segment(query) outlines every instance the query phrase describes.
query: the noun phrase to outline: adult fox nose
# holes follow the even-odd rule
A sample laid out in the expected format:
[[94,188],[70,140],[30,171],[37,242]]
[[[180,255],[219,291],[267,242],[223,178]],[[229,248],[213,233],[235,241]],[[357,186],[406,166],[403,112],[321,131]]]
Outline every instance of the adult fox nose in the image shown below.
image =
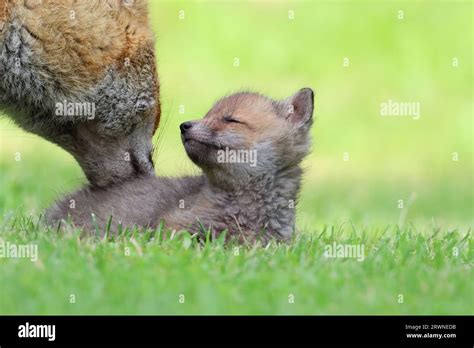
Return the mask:
[[190,129],[193,125],[192,122],[188,121],[189,122],[185,122],[180,125],[181,134],[187,133],[185,132]]

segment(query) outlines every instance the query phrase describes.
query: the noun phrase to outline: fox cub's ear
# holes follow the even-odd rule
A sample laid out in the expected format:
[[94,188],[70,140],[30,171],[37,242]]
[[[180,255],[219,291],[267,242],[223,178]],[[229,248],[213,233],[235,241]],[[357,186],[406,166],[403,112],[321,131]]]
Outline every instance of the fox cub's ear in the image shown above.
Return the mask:
[[286,99],[280,102],[280,111],[287,120],[293,123],[306,123],[312,118],[314,106],[314,93],[312,89],[308,88],[303,88],[293,95]]

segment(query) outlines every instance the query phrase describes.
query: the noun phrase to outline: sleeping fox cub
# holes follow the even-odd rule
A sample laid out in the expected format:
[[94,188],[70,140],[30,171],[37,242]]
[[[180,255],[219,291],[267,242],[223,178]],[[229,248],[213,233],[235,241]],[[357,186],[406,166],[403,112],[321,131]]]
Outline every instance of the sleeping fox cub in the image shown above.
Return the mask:
[[217,102],[203,119],[180,124],[182,141],[189,158],[204,171],[201,176],[174,178],[157,177],[139,178],[105,190],[86,188],[75,193],[58,203],[48,214],[49,221],[56,221],[69,215],[74,223],[89,230],[93,229],[92,213],[100,228],[104,227],[112,215],[112,230],[116,229],[118,224],[125,226],[139,225],[154,228],[163,221],[166,228],[189,231],[195,233],[211,230],[216,235],[226,230],[226,236],[241,241],[268,240],[272,239],[289,240],[294,229],[295,206],[300,186],[302,171],[299,165],[309,150],[313,108],[313,91],[306,87],[285,100],[275,101],[256,93],[238,93],[224,98]]

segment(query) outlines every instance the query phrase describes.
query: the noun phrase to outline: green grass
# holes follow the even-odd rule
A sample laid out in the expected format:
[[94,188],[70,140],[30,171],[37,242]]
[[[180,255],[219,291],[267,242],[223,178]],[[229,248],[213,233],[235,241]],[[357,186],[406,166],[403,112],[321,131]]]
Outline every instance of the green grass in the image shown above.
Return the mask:
[[[93,239],[80,240],[74,230],[61,236],[40,226],[40,215],[56,198],[81,186],[86,180],[72,157],[46,141],[20,131],[5,119],[0,122],[0,236],[4,241],[38,244],[39,262],[0,258],[0,314],[210,314],[474,314],[473,284],[472,227],[474,223],[472,69],[472,2],[339,1],[263,2],[190,2],[151,1],[152,26],[157,35],[157,57],[162,91],[163,119],[155,140],[159,145],[155,160],[159,175],[180,175],[198,173],[181,147],[178,126],[181,122],[202,117],[217,98],[232,91],[244,89],[258,90],[275,98],[285,97],[305,85],[316,89],[316,121],[313,129],[314,149],[304,163],[305,175],[298,209],[296,239],[288,245],[242,248],[236,257],[233,247],[225,248],[217,242],[201,246],[181,235],[165,241],[140,231],[111,240]],[[380,117],[380,103],[389,99],[421,103],[421,119]],[[365,261],[325,258],[324,247],[333,242],[365,245]],[[403,9],[406,18],[397,20],[398,10]],[[185,20],[178,19],[178,10],[185,10]],[[295,20],[288,20],[288,10],[294,10]],[[349,67],[342,66],[344,56],[349,58]],[[179,294],[185,294],[185,304],[179,303]],[[240,59],[240,67],[233,66],[236,56]],[[457,68],[452,65],[453,56],[459,60]],[[70,295],[75,294],[76,303],[69,303]],[[349,161],[343,161],[344,152],[349,153]],[[130,256],[125,255],[125,247],[130,247]],[[184,113],[179,112],[179,105],[185,105]],[[293,293],[294,303],[287,301]]]
[[[81,239],[73,230],[59,237],[55,231],[46,231],[31,219],[15,219],[8,222],[8,231],[4,236],[17,244],[36,243],[41,257],[35,264],[25,260],[5,259],[1,261],[3,290],[0,294],[1,313],[16,314],[220,314],[404,314],[435,314],[472,313],[472,305],[466,301],[472,296],[472,270],[469,266],[469,232],[451,231],[444,233],[437,228],[421,231],[409,226],[401,229],[393,226],[378,230],[358,230],[352,226],[327,227],[310,235],[300,235],[290,245],[250,246],[224,246],[218,241],[199,244],[186,233],[178,234],[163,240],[163,231],[131,231],[115,238],[95,238]],[[324,255],[325,245],[335,243],[363,244],[365,251],[365,260],[328,258]]]

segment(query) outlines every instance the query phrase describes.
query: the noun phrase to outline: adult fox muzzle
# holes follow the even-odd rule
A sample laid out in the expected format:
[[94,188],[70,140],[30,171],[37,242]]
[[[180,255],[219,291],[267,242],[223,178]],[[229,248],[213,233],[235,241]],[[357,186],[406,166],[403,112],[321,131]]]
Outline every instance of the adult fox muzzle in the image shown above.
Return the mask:
[[93,186],[105,187],[131,177],[151,175],[153,171],[151,138],[158,125],[160,116],[159,85],[156,73],[153,35],[149,27],[147,2],[143,0],[128,1],[110,0],[105,1],[43,0],[0,0],[0,111],[13,119],[16,124],[28,131],[39,135],[59,145],[75,157]]

